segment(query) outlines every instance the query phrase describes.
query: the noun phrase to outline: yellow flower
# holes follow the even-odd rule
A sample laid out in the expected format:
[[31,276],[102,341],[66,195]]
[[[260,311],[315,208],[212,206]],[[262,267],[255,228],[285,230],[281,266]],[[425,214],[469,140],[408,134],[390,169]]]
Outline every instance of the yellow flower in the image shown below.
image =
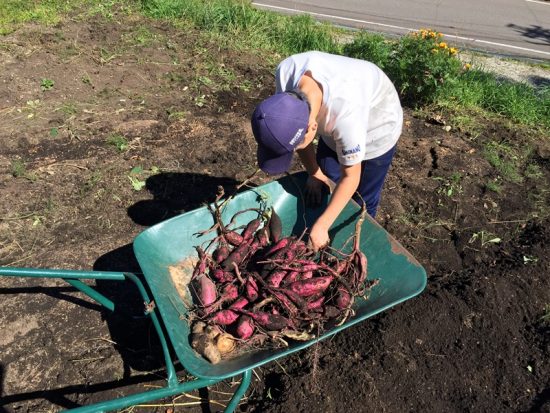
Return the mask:
[[465,65],[464,63],[464,68],[465,70],[469,70],[471,68],[471,64],[467,63]]
[[439,45],[440,48],[446,49],[448,48],[447,43],[443,42],[440,42]]
[[451,55],[453,55],[457,54],[457,49],[453,47],[449,48],[449,51]]

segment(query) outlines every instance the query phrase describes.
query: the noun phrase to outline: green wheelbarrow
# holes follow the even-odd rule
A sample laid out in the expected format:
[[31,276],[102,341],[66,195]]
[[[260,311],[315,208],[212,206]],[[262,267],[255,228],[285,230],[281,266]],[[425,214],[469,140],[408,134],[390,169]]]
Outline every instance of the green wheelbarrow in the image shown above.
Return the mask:
[[[178,283],[170,269],[177,265],[184,273],[192,270],[192,265],[181,265],[196,260],[195,247],[214,237],[214,232],[198,237],[197,233],[213,225],[214,220],[208,208],[204,207],[177,216],[149,228],[136,237],[133,244],[134,252],[143,273],[143,278],[126,272],[82,271],[0,267],[0,276],[60,278],[110,310],[115,310],[116,304],[82,280],[109,280],[134,282],[145,303],[145,314],[150,317],[158,334],[164,355],[167,372],[167,383],[166,387],[72,409],[67,411],[96,413],[117,410],[209,386],[226,379],[242,375],[240,384],[226,408],[226,412],[234,411],[249,386],[253,369],[262,365],[296,352],[419,294],[426,286],[426,273],[420,264],[390,235],[368,216],[363,225],[361,235],[361,248],[368,258],[368,277],[379,279],[379,283],[371,290],[368,299],[356,300],[354,306],[355,314],[343,324],[326,331],[316,338],[306,342],[291,342],[287,348],[258,350],[215,364],[209,363],[192,349],[189,338],[190,331],[186,316],[188,309]],[[276,211],[282,220],[284,234],[300,234],[314,222],[323,209],[305,209],[301,192],[307,174],[301,172],[237,194],[225,207],[222,217],[224,221],[238,212],[263,202]],[[329,232],[333,246],[341,249],[354,231],[361,208],[350,201]],[[185,370],[197,379],[181,383],[177,377],[171,349]],[[248,222],[255,216],[254,212],[239,214],[240,224]]]

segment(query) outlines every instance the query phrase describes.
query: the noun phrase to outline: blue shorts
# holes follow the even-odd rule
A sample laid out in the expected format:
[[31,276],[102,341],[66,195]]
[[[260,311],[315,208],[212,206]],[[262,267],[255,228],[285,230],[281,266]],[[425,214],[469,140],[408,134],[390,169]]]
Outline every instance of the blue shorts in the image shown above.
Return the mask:
[[[354,200],[362,205],[364,199],[369,216],[375,217],[380,198],[382,188],[396,149],[396,145],[384,154],[376,158],[363,161],[361,165],[361,178],[357,192],[362,196],[354,195]],[[325,175],[338,184],[340,179],[341,169],[336,152],[329,148],[323,140],[319,139],[316,158],[318,164]]]

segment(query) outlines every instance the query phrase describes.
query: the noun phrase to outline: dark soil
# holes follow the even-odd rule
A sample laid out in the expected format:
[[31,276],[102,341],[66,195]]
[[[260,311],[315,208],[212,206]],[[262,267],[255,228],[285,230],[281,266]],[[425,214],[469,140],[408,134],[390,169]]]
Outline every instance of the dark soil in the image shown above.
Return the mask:
[[[228,49],[192,30],[121,13],[111,20],[101,17],[69,19],[55,27],[28,25],[0,39],[0,262],[2,266],[139,271],[130,244],[144,228],[213,200],[218,184],[230,191],[255,170],[255,144],[247,121],[253,106],[273,90],[273,63],[278,57]],[[550,166],[546,141],[493,120],[480,125],[475,136],[455,128],[445,132],[441,119],[416,115],[407,109],[403,135],[384,191],[378,221],[418,259],[428,272],[428,286],[421,295],[288,358],[255,370],[251,387],[239,410],[253,412],[364,411],[385,412],[550,412],[550,267],[547,255],[550,236],[548,213]],[[103,310],[62,281],[0,277],[0,412],[52,411],[127,395],[165,384],[162,356],[149,321],[139,316],[141,302],[131,290],[114,282],[98,283],[97,288],[120,304],[115,313]],[[536,148],[526,159],[537,167],[519,181],[507,180],[483,157],[486,142]],[[177,406],[198,400],[183,395],[135,411],[216,411],[236,385],[229,382],[193,394],[211,402],[193,407]],[[50,90],[41,90],[42,78],[56,82]],[[498,180],[500,192],[490,191],[488,183]],[[258,185],[273,178],[262,176],[253,181]]]

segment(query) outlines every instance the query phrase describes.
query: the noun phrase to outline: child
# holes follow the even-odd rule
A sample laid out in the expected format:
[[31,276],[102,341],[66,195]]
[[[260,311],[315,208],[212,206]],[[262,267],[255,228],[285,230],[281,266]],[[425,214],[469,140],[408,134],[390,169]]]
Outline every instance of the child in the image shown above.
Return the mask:
[[[398,95],[392,83],[380,68],[370,62],[316,51],[312,51],[291,56],[280,63],[276,72],[276,94],[264,100],[256,107],[251,120],[253,133],[258,144],[257,155],[260,168],[270,174],[279,174],[287,171],[290,167],[293,155],[296,150],[309,176],[306,185],[306,201],[311,204],[320,203],[323,187],[333,181],[336,185],[327,207],[311,228],[310,243],[315,251],[329,243],[328,230],[343,209],[357,191],[361,196],[355,198],[359,203],[365,202],[369,215],[375,216],[384,180],[391,163],[402,128],[403,114]],[[316,135],[320,137],[316,152],[312,143]]]

